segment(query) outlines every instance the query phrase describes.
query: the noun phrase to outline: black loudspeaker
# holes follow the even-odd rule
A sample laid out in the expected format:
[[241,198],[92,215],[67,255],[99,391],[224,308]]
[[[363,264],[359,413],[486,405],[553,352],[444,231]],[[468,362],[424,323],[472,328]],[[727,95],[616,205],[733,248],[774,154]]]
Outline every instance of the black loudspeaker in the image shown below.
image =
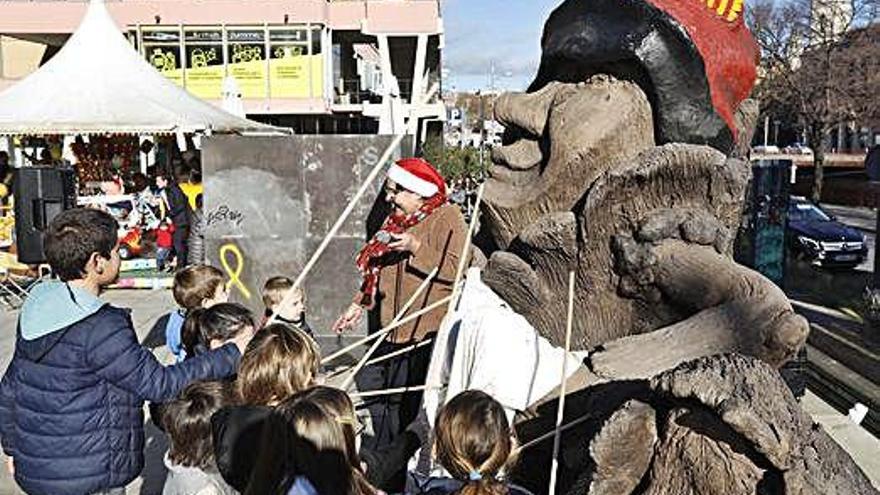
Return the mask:
[[16,170],[13,186],[16,242],[18,261],[28,264],[37,264],[46,262],[43,250],[43,234],[49,223],[61,212],[76,207],[76,196],[75,177],[73,169],[48,167],[24,167]]

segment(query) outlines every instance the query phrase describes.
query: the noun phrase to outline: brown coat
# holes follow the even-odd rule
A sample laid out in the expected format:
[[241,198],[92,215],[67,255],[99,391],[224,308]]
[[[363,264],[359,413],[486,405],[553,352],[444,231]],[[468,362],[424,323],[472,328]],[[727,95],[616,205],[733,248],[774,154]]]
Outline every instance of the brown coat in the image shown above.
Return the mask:
[[[377,298],[379,306],[380,323],[382,327],[389,325],[396,315],[435,267],[440,267],[438,274],[409,310],[407,314],[412,314],[451,294],[453,283],[467,234],[467,228],[458,206],[448,204],[439,208],[421,222],[408,230],[422,243],[415,254],[403,253],[395,254],[400,261],[384,266],[380,272]],[[391,332],[386,339],[396,343],[417,342],[422,340],[426,335],[437,331],[448,307],[444,304]]]

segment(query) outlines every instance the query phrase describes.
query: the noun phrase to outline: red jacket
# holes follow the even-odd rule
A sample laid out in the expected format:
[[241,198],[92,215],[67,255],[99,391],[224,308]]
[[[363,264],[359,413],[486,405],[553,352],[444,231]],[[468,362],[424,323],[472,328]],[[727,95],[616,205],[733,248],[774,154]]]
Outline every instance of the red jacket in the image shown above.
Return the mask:
[[171,248],[173,245],[172,235],[175,229],[173,224],[169,225],[164,224],[159,226],[156,230],[156,243],[157,247],[164,248]]

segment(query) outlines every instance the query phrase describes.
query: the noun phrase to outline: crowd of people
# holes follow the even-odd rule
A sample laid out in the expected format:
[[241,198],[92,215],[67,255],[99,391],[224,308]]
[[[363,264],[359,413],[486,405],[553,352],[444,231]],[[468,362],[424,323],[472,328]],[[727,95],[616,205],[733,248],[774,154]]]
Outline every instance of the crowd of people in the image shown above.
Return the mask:
[[[527,495],[526,491],[507,482],[517,446],[503,406],[485,393],[470,390],[450,399],[437,415],[433,432],[415,393],[371,403],[358,399],[359,408],[370,412],[365,425],[347,391],[324,385],[321,351],[306,320],[307,295],[285,276],[272,277],[263,286],[264,315],[256,315],[243,306],[229,301],[223,272],[203,264],[191,264],[175,274],[173,295],[178,306],[162,322],[167,347],[175,363],[165,366],[138,341],[129,313],[100,299],[102,289],[116,280],[120,267],[117,221],[105,211],[78,208],[58,214],[44,235],[45,254],[57,279],[37,284],[23,307],[17,329],[15,354],[0,384],[0,442],[9,459],[8,468],[21,488],[33,494],[120,494],[144,466],[144,403],[149,403],[150,420],[168,435],[167,474],[163,494],[230,494],[361,495],[389,493]],[[415,159],[393,165],[384,191],[394,210],[357,259],[365,279],[352,304],[334,325],[340,332],[355,325],[364,311],[381,301],[380,322],[385,325],[437,267],[437,275],[414,309],[423,308],[450,293],[464,238],[460,211],[447,203],[442,178],[425,161]],[[377,368],[359,388],[423,384],[431,353],[400,353],[400,348],[433,336],[443,315],[431,313],[388,334],[384,351],[401,355]],[[408,462],[420,448],[430,450],[446,476],[423,476],[407,470]]]

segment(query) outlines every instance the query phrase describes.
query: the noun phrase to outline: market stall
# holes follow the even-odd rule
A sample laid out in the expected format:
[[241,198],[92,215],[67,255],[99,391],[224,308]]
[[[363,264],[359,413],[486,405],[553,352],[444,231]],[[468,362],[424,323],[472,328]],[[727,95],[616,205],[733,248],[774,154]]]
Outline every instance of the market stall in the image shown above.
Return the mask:
[[[272,135],[287,134],[288,130],[270,126],[231,114],[190,94],[160,74],[138,54],[108,13],[102,0],[91,0],[81,24],[58,53],[31,75],[0,94],[0,142],[0,148],[7,148],[11,164],[17,167],[36,165],[75,168],[80,204],[104,207],[121,215],[126,235],[135,227],[147,232],[156,225],[148,210],[161,214],[161,208],[143,208],[142,200],[148,204],[151,200],[139,194],[149,189],[149,172],[169,173],[173,158],[183,152],[193,153],[201,137],[215,133]],[[127,194],[133,194],[128,208],[125,200],[111,201],[106,198]]]

